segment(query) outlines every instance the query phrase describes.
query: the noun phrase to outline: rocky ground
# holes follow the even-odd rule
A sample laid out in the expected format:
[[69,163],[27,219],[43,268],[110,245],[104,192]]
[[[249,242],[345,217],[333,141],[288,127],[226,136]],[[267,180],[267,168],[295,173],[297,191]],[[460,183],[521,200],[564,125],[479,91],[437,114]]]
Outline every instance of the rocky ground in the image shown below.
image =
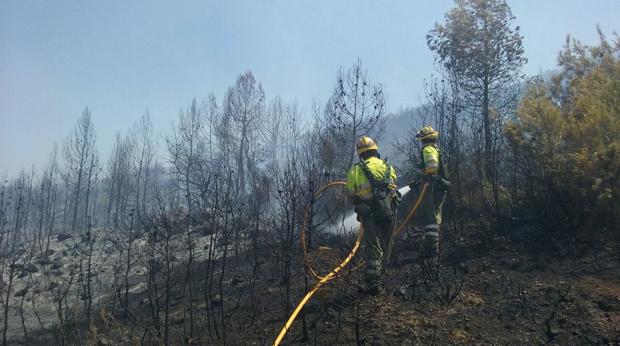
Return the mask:
[[[58,300],[63,299],[70,303],[62,309],[83,309],[85,299],[83,286],[79,283],[86,281],[89,244],[85,235],[71,235],[62,233],[50,239],[49,250],[25,248],[21,249],[22,254],[17,262],[13,280],[8,323],[7,337],[11,344],[23,344],[25,327],[30,335],[35,335],[34,342],[51,339],[52,332],[58,325]],[[91,260],[91,292],[94,312],[109,304],[116,292],[116,287],[124,278],[125,257],[127,244],[119,242],[120,236],[111,231],[104,229],[94,229],[93,234],[93,242]],[[137,296],[146,290],[146,268],[143,254],[147,243],[146,237],[139,237],[132,244],[133,253],[130,270],[128,275],[129,293]],[[200,261],[206,258],[206,246],[210,241],[210,236],[195,234],[196,259]],[[171,242],[173,248],[179,249],[183,247],[185,240],[181,234],[174,236]],[[4,300],[9,280],[7,271],[0,282],[0,291]],[[8,264],[8,258],[2,258]]]

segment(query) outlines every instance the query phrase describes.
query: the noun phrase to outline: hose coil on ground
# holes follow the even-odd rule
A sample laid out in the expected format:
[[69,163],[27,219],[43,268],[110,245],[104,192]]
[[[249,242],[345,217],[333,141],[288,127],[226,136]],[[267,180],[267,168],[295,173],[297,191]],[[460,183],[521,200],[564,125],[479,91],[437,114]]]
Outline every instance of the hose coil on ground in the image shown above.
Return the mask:
[[[297,306],[281,330],[273,345],[278,346],[294,322],[297,316],[304,306],[318,290],[322,286],[334,278],[351,260],[359,249],[364,232],[362,223],[360,225],[357,238],[353,247],[347,257],[337,266],[325,276],[319,275],[312,267],[308,258],[305,235],[309,220],[312,206],[311,204],[305,207],[303,223],[301,229],[301,241],[304,257],[304,264],[310,274],[318,280],[311,290],[307,293]],[[414,205],[410,210],[405,218],[394,232],[394,236],[400,235],[406,225],[411,219],[420,205],[422,199],[428,188],[428,183],[425,183]],[[345,181],[334,181],[324,186],[315,193],[315,199],[319,198],[324,192],[333,187],[345,185]]]

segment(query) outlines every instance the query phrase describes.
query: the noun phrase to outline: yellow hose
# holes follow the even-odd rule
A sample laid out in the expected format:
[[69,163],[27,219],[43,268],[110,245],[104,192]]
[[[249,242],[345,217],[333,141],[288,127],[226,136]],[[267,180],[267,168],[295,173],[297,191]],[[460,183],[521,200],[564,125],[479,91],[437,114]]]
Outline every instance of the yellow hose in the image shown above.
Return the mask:
[[423,186],[419,196],[416,201],[414,205],[410,210],[408,214],[404,220],[403,220],[399,226],[394,232],[394,237],[399,235],[410,220],[413,216],[421,203],[422,199],[426,192],[428,188],[429,184],[427,181]]
[[[322,286],[334,278],[351,260],[359,249],[364,230],[362,223],[360,225],[357,239],[349,255],[335,268],[325,276],[321,276],[313,270],[307,258],[307,253],[305,237],[305,230],[309,221],[309,216],[311,205],[308,205],[304,211],[304,222],[301,229],[301,242],[304,254],[304,262],[310,273],[319,280],[309,292],[304,297],[299,303],[281,330],[273,345],[278,346],[290,328],[299,313],[305,305],[318,290]],[[401,233],[407,223],[412,218],[420,204],[423,197],[428,187],[428,183],[425,183],[418,198],[406,217],[393,234],[396,236]],[[345,185],[345,181],[335,181],[324,186],[314,194],[316,199],[328,189],[336,186]]]
[[[304,210],[304,218],[301,229],[301,233],[300,240],[303,251],[304,259],[303,257],[304,263],[309,273],[319,281],[325,277],[320,275],[312,268],[312,267],[308,258],[306,242],[306,229],[308,224],[312,206],[311,204],[308,204]],[[328,189],[337,186],[342,186],[347,183],[344,181],[335,181],[327,184],[315,192],[314,198],[317,199]],[[361,241],[361,236],[358,235],[357,241]]]
[[345,260],[333,270],[329,273],[321,278],[309,292],[305,295],[291,315],[274,342],[274,346],[279,345],[282,340],[293,323],[299,313],[307,302],[316,292],[323,285],[329,281],[341,270],[348,264],[358,250],[360,245],[360,240],[363,234],[363,227],[360,227],[359,235],[357,239],[353,248]]

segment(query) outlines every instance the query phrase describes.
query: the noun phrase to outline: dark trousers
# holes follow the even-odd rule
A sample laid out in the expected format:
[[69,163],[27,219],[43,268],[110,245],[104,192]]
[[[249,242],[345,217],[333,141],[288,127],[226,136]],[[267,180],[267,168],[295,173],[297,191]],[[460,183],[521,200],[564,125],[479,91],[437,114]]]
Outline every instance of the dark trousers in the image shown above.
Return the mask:
[[390,258],[394,240],[393,233],[394,220],[381,222],[378,222],[370,217],[362,218],[362,223],[364,227],[364,235],[362,241],[366,263],[366,267],[364,271],[364,278],[368,285],[380,285],[383,272]]

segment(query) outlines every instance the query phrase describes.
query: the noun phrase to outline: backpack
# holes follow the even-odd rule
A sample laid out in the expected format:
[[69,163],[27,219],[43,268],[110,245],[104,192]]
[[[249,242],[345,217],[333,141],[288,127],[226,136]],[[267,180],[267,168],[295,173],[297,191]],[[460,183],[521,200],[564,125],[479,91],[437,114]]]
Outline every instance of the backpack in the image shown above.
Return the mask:
[[367,178],[372,188],[373,198],[368,202],[371,209],[369,217],[370,215],[376,222],[392,222],[395,215],[395,208],[393,205],[393,196],[389,188],[390,178],[392,167],[385,160],[386,170],[385,175],[382,180],[376,180],[374,176],[368,167],[365,161],[362,161],[358,164]]

